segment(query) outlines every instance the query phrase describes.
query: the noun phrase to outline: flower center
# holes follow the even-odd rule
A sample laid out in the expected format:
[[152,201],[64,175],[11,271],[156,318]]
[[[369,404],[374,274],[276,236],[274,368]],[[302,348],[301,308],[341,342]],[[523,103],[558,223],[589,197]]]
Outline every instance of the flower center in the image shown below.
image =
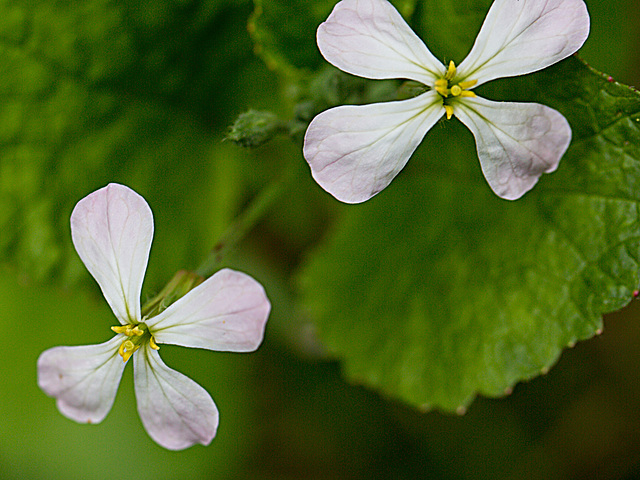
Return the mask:
[[450,119],[453,114],[453,106],[446,102],[450,95],[452,98],[458,97],[475,97],[476,95],[473,91],[468,90],[477,84],[477,80],[471,80],[454,83],[454,78],[456,74],[456,67],[454,62],[450,61],[448,68],[443,77],[435,81],[434,88],[443,98],[443,105],[446,111],[447,119]]
[[126,362],[136,350],[137,350],[143,345],[148,342],[151,348],[155,350],[159,349],[148,327],[143,323],[135,325],[124,325],[111,327],[111,330],[119,334],[124,334],[128,338],[124,340],[118,350],[118,352],[122,357],[124,362]]

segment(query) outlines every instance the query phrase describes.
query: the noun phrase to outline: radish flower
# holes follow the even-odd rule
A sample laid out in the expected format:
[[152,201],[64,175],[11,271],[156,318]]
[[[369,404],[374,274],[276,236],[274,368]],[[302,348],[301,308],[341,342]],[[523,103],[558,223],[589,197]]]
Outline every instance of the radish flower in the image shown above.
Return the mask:
[[105,343],[90,346],[54,347],[42,353],[38,360],[38,384],[45,393],[57,399],[57,406],[62,414],[75,421],[85,423],[100,423],[110,410],[126,363],[133,356],[134,380],[138,411],[144,426],[152,439],[165,448],[173,450],[184,449],[196,443],[209,444],[215,435],[218,424],[218,411],[209,394],[191,379],[167,367],[158,354],[158,345],[164,343],[222,351],[247,352],[257,349],[262,341],[270,304],[261,285],[246,274],[227,269],[219,271],[156,315],[146,319],[141,313],[140,295],[153,235],[153,215],[146,201],[131,189],[117,184],[111,184],[83,198],[76,206],[71,216],[72,239],[79,256],[99,285],[120,325],[111,328],[116,335]]
[[367,200],[384,189],[403,168],[429,129],[444,115],[448,120],[454,115],[471,130],[475,138],[481,169],[492,190],[503,199],[515,200],[532,188],[543,173],[554,172],[570,142],[571,128],[565,118],[554,109],[535,103],[494,102],[477,96],[472,89],[493,79],[528,74],[545,68],[575,53],[586,40],[589,30],[589,16],[583,0],[495,0],[467,57],[457,67],[452,60],[446,67],[433,55],[387,0],[342,0],[334,8],[327,20],[318,27],[317,45],[327,61],[347,73],[371,79],[405,78],[425,85],[425,92],[412,99],[359,106],[338,106],[314,117],[306,132],[303,151],[314,178],[321,187],[345,203],[359,203]]

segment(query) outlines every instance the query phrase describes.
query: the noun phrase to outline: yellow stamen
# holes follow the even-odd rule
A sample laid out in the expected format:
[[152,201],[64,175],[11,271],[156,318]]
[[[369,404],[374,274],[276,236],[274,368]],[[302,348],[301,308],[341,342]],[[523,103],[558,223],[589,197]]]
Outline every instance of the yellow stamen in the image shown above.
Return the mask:
[[147,341],[149,341],[151,348],[157,350],[158,348],[145,323],[134,325],[126,325],[110,327],[115,333],[127,335],[127,337],[121,344],[118,350],[118,354],[122,357],[125,363],[133,354],[137,350]]
[[451,118],[453,114],[453,107],[450,105],[444,105],[444,106],[446,113],[447,120],[451,119]]
[[450,61],[444,76],[436,80],[433,85],[433,89],[443,98],[443,107],[445,110],[447,120],[452,118],[454,111],[453,105],[457,101],[455,97],[476,97],[475,93],[469,89],[473,88],[478,82],[476,79],[462,81],[455,83],[455,79],[457,71],[454,61]]
[[137,325],[132,329],[131,330],[131,334],[135,334],[137,336],[142,336],[144,333],[144,331],[140,329],[138,325]]
[[448,81],[454,78],[454,77],[456,73],[456,67],[454,62],[450,61],[447,71],[444,78]]
[[434,85],[434,89],[442,96],[446,98],[449,95],[448,82],[446,79],[439,79],[435,81]]
[[436,87],[435,89],[442,97],[447,98],[450,92],[449,89],[440,87]]
[[478,81],[479,80],[475,79],[473,80],[472,80],[460,82],[458,84],[462,90],[466,90],[471,88],[475,86],[478,82]]

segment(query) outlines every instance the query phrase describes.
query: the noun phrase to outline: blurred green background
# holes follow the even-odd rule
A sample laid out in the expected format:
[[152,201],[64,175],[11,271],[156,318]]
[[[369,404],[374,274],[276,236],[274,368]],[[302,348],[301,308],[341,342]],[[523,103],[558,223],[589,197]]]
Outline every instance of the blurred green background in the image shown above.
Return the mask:
[[[311,180],[298,145],[283,137],[250,152],[223,140],[225,131],[238,114],[250,108],[270,109],[288,117],[292,107],[283,100],[281,79],[256,56],[246,25],[255,5],[241,0],[131,2],[107,1],[67,2],[0,2],[0,95],[0,241],[3,263],[0,267],[0,366],[4,385],[0,391],[0,479],[210,478],[214,479],[517,478],[564,479],[595,478],[640,479],[640,307],[636,301],[623,311],[606,317],[603,335],[567,351],[549,374],[519,385],[505,399],[478,399],[463,417],[420,412],[341,380],[339,364],[325,357],[305,316],[296,306],[292,276],[309,248],[316,244],[343,209]],[[99,291],[73,251],[68,236],[69,214],[78,199],[111,181],[127,184],[146,198],[155,214],[156,230],[143,296],[153,295],[180,268],[195,269],[241,208],[277,173],[293,169],[297,180],[224,264],[248,272],[264,284],[274,305],[265,341],[257,354],[237,355],[162,346],[165,363],[196,380],[210,392],[221,412],[220,428],[212,445],[168,453],[149,440],[137,416],[130,367],[126,370],[113,410],[101,425],[78,425],[63,417],[36,385],[36,358],[50,346],[105,342],[114,319]],[[629,85],[640,85],[640,1],[587,0],[591,16],[591,34],[580,54],[590,65]],[[282,12],[282,25],[294,24],[297,5]]]

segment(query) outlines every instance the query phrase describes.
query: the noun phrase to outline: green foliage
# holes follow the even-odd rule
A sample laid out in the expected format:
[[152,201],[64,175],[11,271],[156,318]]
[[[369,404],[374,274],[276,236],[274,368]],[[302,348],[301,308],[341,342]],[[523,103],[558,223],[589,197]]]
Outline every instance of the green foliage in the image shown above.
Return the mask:
[[[472,136],[456,119],[435,126],[404,170],[385,191],[364,205],[341,205],[313,182],[299,150],[307,122],[320,111],[342,103],[368,103],[396,98],[400,82],[364,80],[341,73],[321,59],[314,34],[337,0],[88,0],[77,2],[12,0],[0,3],[0,300],[0,324],[8,333],[0,343],[5,383],[1,397],[0,478],[107,478],[133,472],[137,478],[345,478],[424,478],[522,478],[621,477],[637,471],[640,385],[638,353],[640,301],[606,321],[605,335],[564,353],[563,361],[547,375],[517,387],[507,400],[479,399],[463,418],[421,413],[385,398],[449,411],[467,404],[476,394],[499,395],[516,382],[545,372],[565,347],[601,329],[601,314],[627,304],[638,283],[638,95],[571,59],[542,73],[483,84],[477,93],[494,100],[537,101],[558,109],[570,120],[575,140],[557,172],[545,176],[523,199],[510,203],[493,196],[480,171]],[[155,293],[181,268],[195,269],[241,209],[264,185],[291,173],[294,179],[275,208],[271,209],[230,261],[263,282],[273,306],[264,344],[256,354],[238,355],[162,346],[161,355],[168,365],[192,377],[213,395],[222,416],[215,442],[180,452],[163,451],[146,435],[136,411],[131,368],[127,368],[113,409],[101,425],[79,425],[63,417],[35,382],[35,362],[40,352],[55,345],[97,343],[109,339],[112,313],[70,243],[69,214],[78,199],[112,181],[127,184],[146,197],[153,210],[157,227],[142,302]],[[440,60],[461,60],[470,48],[492,0],[394,0],[394,4]],[[591,35],[580,55],[618,78],[637,84],[637,30],[632,1],[586,0],[592,18]],[[276,111],[296,141],[277,139],[247,153],[222,138],[234,118],[247,109]],[[336,362],[316,361],[324,352],[305,322],[310,319]],[[291,291],[291,275],[297,268],[301,299]],[[86,288],[58,288],[82,279]],[[339,369],[353,382],[370,388],[343,383]],[[405,83],[400,96],[412,94]]]
[[[640,252],[638,212],[640,167],[640,97],[633,89],[614,83],[573,58],[537,74],[491,83],[478,91],[481,95],[498,100],[537,101],[562,111],[573,127],[573,142],[555,174],[544,176],[536,187],[519,202],[502,201],[492,193],[481,174],[471,134],[457,122],[442,122],[430,132],[405,169],[384,192],[363,205],[345,207],[341,219],[307,262],[299,277],[303,302],[318,324],[319,334],[333,356],[340,359],[347,377],[420,407],[463,411],[477,393],[499,397],[517,382],[547,371],[564,349],[601,331],[601,315],[627,305],[637,285]],[[423,2],[412,19],[440,57],[462,60],[482,22],[488,2],[470,2],[466,15],[454,15],[449,2]]]
[[[250,10],[234,1],[214,2],[159,1],[155,3],[93,0],[79,4],[41,0],[36,2],[3,2],[0,6],[0,69],[3,73],[0,79],[0,238],[0,260],[10,260],[29,276],[41,280],[86,275],[69,245],[68,222],[72,206],[85,195],[113,180],[128,184],[146,197],[158,215],[173,216],[173,231],[183,236],[179,245],[199,244],[212,225],[196,220],[208,218],[211,205],[200,203],[182,213],[190,198],[202,199],[203,178],[215,183],[219,175],[234,173],[228,166],[239,153],[219,157],[221,134],[214,133],[225,126],[230,119],[212,115],[211,111],[226,110],[231,102],[242,98],[231,80],[241,72],[252,58],[249,36],[236,34],[242,31]],[[186,261],[200,261],[203,250],[181,249],[171,251],[171,260],[179,269]],[[237,196],[218,191],[215,204],[226,215],[232,215]],[[227,179],[225,188],[240,191],[241,185]],[[174,270],[162,276],[166,282]],[[212,169],[217,162],[226,164]]]
[[311,258],[302,275],[302,293],[309,311],[315,313],[321,336],[333,354],[342,359],[346,374],[354,381],[368,384],[416,405],[451,410],[467,405],[477,392],[493,396],[500,395],[517,381],[535,376],[553,364],[564,347],[591,336],[601,328],[601,315],[626,305],[638,283],[638,270],[640,225],[638,215],[640,164],[640,96],[626,87],[609,82],[573,58],[527,81],[531,93],[544,84],[537,97],[563,112],[573,126],[574,141],[555,174],[544,176],[537,187],[516,203],[501,200],[492,193],[481,174],[470,134],[460,124],[449,122],[429,133],[407,169],[380,195],[362,206],[348,207],[331,234]]
[[[556,173],[546,176],[520,201],[504,202],[492,194],[480,171],[471,134],[455,120],[440,123],[431,131],[406,168],[386,190],[364,205],[334,207],[341,216],[300,271],[301,302],[318,326],[320,337],[353,381],[363,383],[415,405],[453,410],[466,406],[476,394],[501,395],[515,383],[546,371],[566,346],[594,335],[601,327],[601,315],[626,305],[638,283],[638,204],[640,99],[635,91],[610,81],[573,58],[541,73],[485,84],[477,92],[494,100],[538,101],[560,110],[571,123],[575,139]],[[281,159],[252,167],[240,151],[220,142],[222,131],[248,98],[271,96],[275,88],[253,73],[252,46],[283,81],[285,98],[296,105],[286,126],[297,140],[314,114],[330,105],[388,100],[398,93],[398,82],[373,82],[348,76],[326,66],[315,45],[315,30],[330,12],[336,0],[297,1],[255,0],[248,28],[255,44],[243,33],[251,5],[240,0],[134,2],[94,0],[77,5],[43,0],[0,4],[0,94],[0,258],[36,280],[88,278],[68,240],[69,213],[79,198],[113,180],[128,184],[146,197],[156,214],[157,234],[150,267],[151,283],[160,287],[177,269],[195,267],[245,199],[244,187],[269,181]],[[491,1],[487,0],[400,0],[393,2],[439,59],[460,61],[470,48]],[[304,179],[279,216],[264,223],[287,230],[292,251],[301,252],[324,219],[309,212],[324,207],[324,198],[308,197],[308,190],[317,186]],[[282,130],[284,123],[267,112],[268,120]],[[292,169],[305,169],[300,155]]]

